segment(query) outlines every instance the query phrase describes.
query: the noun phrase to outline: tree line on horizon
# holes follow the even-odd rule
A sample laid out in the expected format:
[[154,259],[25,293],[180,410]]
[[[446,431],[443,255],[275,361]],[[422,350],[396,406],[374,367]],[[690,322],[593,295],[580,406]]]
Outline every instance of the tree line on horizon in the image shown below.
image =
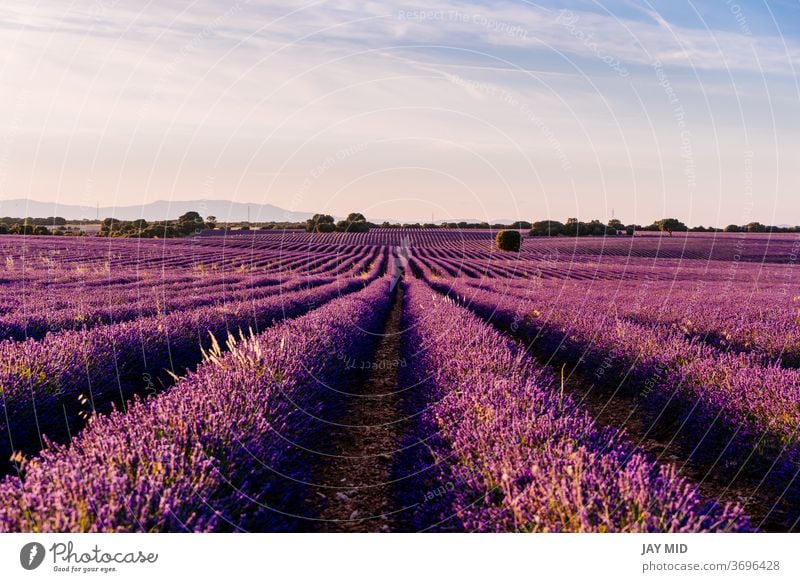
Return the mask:
[[39,218],[29,217],[23,218],[22,217],[0,217],[0,234],[32,235],[81,236],[86,233],[79,229],[66,226],[68,222],[62,217],[55,217]]
[[616,218],[604,223],[599,220],[581,221],[576,218],[568,218],[564,223],[553,220],[546,220],[533,222],[519,221],[508,224],[482,222],[470,223],[465,221],[434,223],[391,223],[386,221],[380,224],[367,221],[362,213],[351,213],[346,219],[338,222],[330,215],[316,214],[302,226],[308,232],[366,232],[371,228],[453,229],[527,230],[531,236],[600,236],[633,235],[638,231],[647,232],[665,232],[671,235],[674,232],[738,232],[783,233],[800,232],[800,226],[786,227],[764,225],[758,222],[752,222],[742,225],[731,224],[723,228],[702,225],[690,227],[677,218],[665,218],[654,221],[651,225],[625,224]]
[[663,218],[645,226],[634,224],[625,225],[619,219],[613,219],[604,224],[598,220],[587,222],[580,221],[576,218],[568,218],[565,223],[551,220],[538,221],[531,224],[530,236],[603,236],[625,234],[632,236],[638,231],[651,232],[666,232],[671,236],[673,232],[730,232],[785,233],[800,232],[800,226],[788,227],[768,226],[755,221],[741,226],[732,224],[722,228],[699,226],[689,227],[683,222],[675,218]]
[[216,227],[216,217],[210,216],[205,220],[197,211],[190,211],[173,220],[169,220],[148,222],[145,218],[127,221],[111,218],[104,219],[96,236],[105,237],[136,238],[179,238],[202,232]]
[[[254,223],[244,222],[220,224],[215,216],[209,216],[204,219],[198,212],[190,211],[173,220],[154,221],[150,222],[144,219],[126,220],[107,218],[102,221],[97,236],[131,238],[174,238],[188,236],[209,230],[267,230],[302,229],[307,232],[326,233],[338,232],[363,233],[375,228],[446,229],[479,229],[528,231],[530,236],[602,236],[633,235],[637,232],[664,232],[671,235],[676,232],[781,233],[791,233],[800,232],[800,226],[773,226],[755,222],[740,225],[730,224],[723,228],[700,226],[689,227],[677,218],[666,218],[654,221],[651,225],[625,224],[616,218],[604,223],[596,219],[585,222],[571,216],[564,223],[555,220],[527,221],[518,221],[508,224],[482,222],[400,223],[383,222],[379,224],[368,221],[363,213],[351,212],[345,219],[337,221],[331,215],[319,213],[304,222],[270,222]],[[32,218],[1,217],[0,222],[0,234],[51,235],[84,236],[85,232],[79,228],[68,226],[68,221],[62,217]],[[74,223],[88,224],[86,220]]]

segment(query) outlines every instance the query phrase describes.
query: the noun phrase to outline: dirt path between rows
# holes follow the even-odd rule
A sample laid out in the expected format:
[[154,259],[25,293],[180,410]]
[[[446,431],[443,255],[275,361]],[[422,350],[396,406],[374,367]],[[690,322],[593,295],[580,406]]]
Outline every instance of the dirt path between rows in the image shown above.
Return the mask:
[[397,531],[402,515],[402,509],[395,500],[391,481],[395,454],[402,445],[402,392],[398,387],[398,374],[401,363],[401,321],[403,298],[402,285],[398,285],[387,323],[372,362],[352,362],[356,368],[364,366],[369,370],[363,377],[363,382],[351,388],[352,395],[346,398],[344,414],[328,432],[328,440],[335,455],[322,459],[315,480],[318,486],[311,504],[317,506],[317,517],[312,528],[316,532],[381,532]]

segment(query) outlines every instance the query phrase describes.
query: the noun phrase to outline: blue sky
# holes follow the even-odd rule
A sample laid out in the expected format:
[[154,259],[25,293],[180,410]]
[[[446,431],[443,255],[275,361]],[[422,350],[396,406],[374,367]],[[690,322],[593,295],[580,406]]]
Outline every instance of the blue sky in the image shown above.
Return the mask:
[[0,160],[0,214],[3,199],[26,197],[87,205],[125,205],[161,199],[219,198],[275,204],[293,210],[349,212],[402,219],[493,218],[609,218],[612,212],[624,221],[644,223],[672,214],[695,224],[800,223],[799,115],[800,1],[611,2],[250,2],[92,0],[24,2],[13,0],[0,5]]

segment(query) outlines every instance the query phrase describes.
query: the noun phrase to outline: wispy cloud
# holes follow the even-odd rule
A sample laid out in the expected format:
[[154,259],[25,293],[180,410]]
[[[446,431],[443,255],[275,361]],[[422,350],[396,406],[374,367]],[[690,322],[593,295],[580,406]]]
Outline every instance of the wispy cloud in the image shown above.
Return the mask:
[[[782,117],[797,100],[796,63],[800,57],[800,39],[754,24],[754,13],[729,15],[727,27],[702,21],[694,12],[679,19],[641,3],[554,3],[453,1],[422,2],[243,0],[234,3],[113,0],[78,0],[74,2],[6,0],[0,7],[0,108],[13,114],[0,118],[0,134],[6,142],[0,197],[96,197],[102,191],[122,202],[168,197],[192,197],[210,172],[220,195],[289,204],[319,161],[354,142],[374,145],[339,164],[302,193],[301,207],[318,207],[329,191],[398,158],[409,165],[431,163],[462,173],[462,181],[479,186],[504,216],[524,202],[553,196],[548,205],[567,212],[556,200],[574,186],[587,212],[602,213],[604,204],[629,205],[647,198],[643,212],[653,212],[660,203],[686,203],[704,187],[708,200],[692,207],[715,213],[722,190],[721,170],[740,166],[742,148],[762,145],[761,156],[774,161],[764,179],[780,200],[793,170],[773,170],[787,152],[796,149],[796,122]],[[697,193],[687,191],[680,155],[681,131],[652,64],[658,62],[684,107],[698,158],[704,160]],[[461,143],[499,167],[518,198],[493,199],[492,189],[502,187],[454,148],[434,144]],[[414,189],[418,185],[395,176],[385,187]],[[374,196],[374,183],[353,195]],[[648,172],[619,169],[635,164]]]

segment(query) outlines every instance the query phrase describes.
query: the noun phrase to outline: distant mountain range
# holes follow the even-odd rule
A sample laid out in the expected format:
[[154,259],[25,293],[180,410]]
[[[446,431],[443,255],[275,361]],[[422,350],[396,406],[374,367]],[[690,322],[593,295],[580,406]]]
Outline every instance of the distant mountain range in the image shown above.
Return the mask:
[[39,218],[57,216],[70,220],[93,219],[98,217],[102,219],[110,217],[122,220],[144,219],[150,221],[173,219],[189,211],[198,211],[203,217],[214,216],[220,221],[227,222],[249,221],[256,222],[281,221],[302,221],[311,217],[313,213],[288,211],[270,204],[252,204],[221,200],[159,201],[141,205],[109,207],[109,206],[94,207],[48,202],[43,202],[26,199],[15,199],[11,200],[0,200],[0,216],[19,217],[34,217]]
[[[121,220],[133,220],[143,218],[149,221],[174,219],[188,211],[198,211],[203,217],[214,216],[221,222],[239,222],[248,220],[252,222],[294,222],[303,221],[311,217],[314,213],[289,211],[270,204],[243,203],[224,200],[156,201],[148,204],[116,207],[106,206],[96,207],[38,201],[27,199],[0,200],[0,217],[27,217],[42,218],[59,216],[67,220],[100,219],[111,217]],[[395,220],[367,216],[368,220],[378,224],[385,221],[399,222]],[[483,222],[476,219],[447,219],[447,222]],[[515,221],[508,219],[488,221],[494,224],[509,224]],[[428,221],[425,219],[417,221],[423,223]]]

